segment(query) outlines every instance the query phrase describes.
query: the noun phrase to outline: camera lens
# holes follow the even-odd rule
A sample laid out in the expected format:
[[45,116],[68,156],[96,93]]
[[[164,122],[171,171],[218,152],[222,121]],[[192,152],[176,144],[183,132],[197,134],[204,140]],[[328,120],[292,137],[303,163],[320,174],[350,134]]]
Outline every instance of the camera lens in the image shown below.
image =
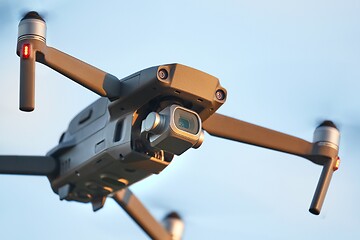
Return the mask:
[[180,117],[178,121],[178,126],[181,128],[189,129],[190,128],[190,124],[189,120],[182,117]]
[[181,130],[187,132],[191,134],[197,134],[199,130],[199,120],[196,114],[193,113],[184,109],[178,108],[176,108],[174,114],[174,122],[176,127]]

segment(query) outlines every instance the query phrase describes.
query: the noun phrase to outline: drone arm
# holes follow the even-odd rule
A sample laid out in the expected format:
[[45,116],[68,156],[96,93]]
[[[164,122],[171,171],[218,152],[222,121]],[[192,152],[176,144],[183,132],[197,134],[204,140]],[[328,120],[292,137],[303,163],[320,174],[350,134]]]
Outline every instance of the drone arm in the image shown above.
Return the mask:
[[323,165],[323,169],[317,185],[309,211],[316,215],[320,214],[321,209],[334,171],[337,170],[339,163],[338,152],[339,132],[334,124],[326,121],[319,126],[315,131],[314,136],[314,144],[301,139],[279,132],[258,126],[239,120],[215,113],[203,123],[203,129],[207,131],[211,135],[227,139],[245,143],[278,151],[303,157],[317,164]]
[[11,174],[34,175],[38,175],[49,176],[55,173],[58,168],[56,159],[49,156],[0,156],[0,174]]
[[164,240],[169,239],[169,240],[173,239],[170,233],[166,231],[166,230],[148,211],[145,207],[135,195],[127,188],[117,191],[113,196],[113,198],[128,214],[148,235],[152,239],[160,239]]
[[203,129],[211,135],[227,139],[249,144],[274,150],[304,157],[311,155],[312,149],[312,144],[302,139],[256,125],[215,113],[203,123]]
[[114,99],[120,96],[120,87],[121,83],[118,78],[80,60],[58,50],[54,48],[44,45],[41,50],[37,55],[36,61],[40,62],[76,82],[94,92],[104,97],[108,97],[110,99]]

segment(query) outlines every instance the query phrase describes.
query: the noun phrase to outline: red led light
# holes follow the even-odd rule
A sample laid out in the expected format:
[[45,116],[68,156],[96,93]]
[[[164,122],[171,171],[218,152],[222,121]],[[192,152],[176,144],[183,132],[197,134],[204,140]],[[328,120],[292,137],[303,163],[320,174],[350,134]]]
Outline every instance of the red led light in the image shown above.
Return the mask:
[[22,49],[22,58],[27,59],[30,57],[30,44],[23,44]]

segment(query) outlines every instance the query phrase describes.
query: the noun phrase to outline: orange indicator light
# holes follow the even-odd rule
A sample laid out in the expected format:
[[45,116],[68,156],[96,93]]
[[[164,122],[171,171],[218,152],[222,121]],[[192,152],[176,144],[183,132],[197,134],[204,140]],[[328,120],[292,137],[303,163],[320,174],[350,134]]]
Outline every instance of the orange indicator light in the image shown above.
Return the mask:
[[334,170],[335,171],[339,169],[340,161],[341,161],[339,157],[338,157],[335,163]]
[[30,57],[30,44],[24,44],[22,48],[22,58],[27,59]]

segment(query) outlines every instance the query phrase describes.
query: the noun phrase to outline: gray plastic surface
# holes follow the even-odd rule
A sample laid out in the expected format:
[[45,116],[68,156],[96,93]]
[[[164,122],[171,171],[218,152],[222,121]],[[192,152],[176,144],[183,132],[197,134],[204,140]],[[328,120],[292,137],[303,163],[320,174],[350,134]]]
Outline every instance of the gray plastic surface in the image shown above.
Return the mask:
[[[58,159],[60,168],[59,175],[49,179],[54,192],[58,193],[59,189],[69,184],[71,190],[65,199],[83,202],[91,202],[95,199],[109,194],[128,186],[149,176],[161,172],[172,160],[173,154],[154,147],[141,135],[141,123],[150,112],[160,112],[163,108],[177,103],[197,113],[202,119],[206,119],[212,114],[223,104],[225,100],[217,100],[215,94],[218,89],[225,91],[220,85],[217,78],[192,68],[177,64],[169,64],[145,69],[120,80],[121,89],[119,98],[111,102],[108,98],[101,98],[83,110],[71,121],[58,146],[51,150],[47,155]],[[159,70],[165,68],[169,73],[167,79],[160,79],[157,74]],[[197,94],[192,91],[198,87]],[[198,89],[202,86],[202,92]]]

